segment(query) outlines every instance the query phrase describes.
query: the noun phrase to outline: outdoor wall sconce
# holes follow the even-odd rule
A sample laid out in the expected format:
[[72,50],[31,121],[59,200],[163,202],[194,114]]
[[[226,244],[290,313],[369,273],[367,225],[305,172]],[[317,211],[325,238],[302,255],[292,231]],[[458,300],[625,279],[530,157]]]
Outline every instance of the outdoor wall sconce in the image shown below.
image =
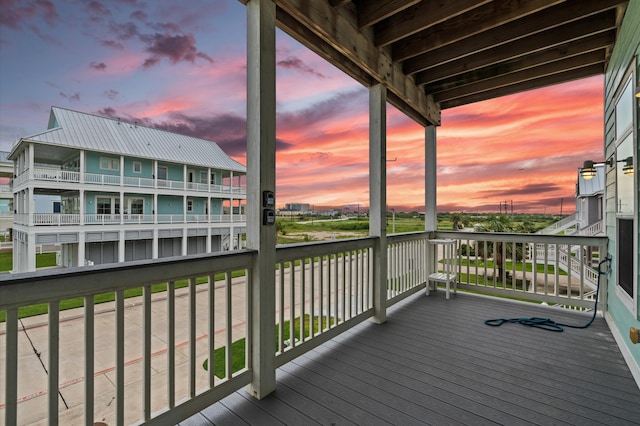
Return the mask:
[[606,164],[612,167],[617,163],[625,163],[622,169],[623,173],[628,176],[634,176],[634,171],[633,158],[634,157],[630,156],[622,160],[614,161],[613,156],[604,163],[595,163],[590,160],[586,160],[580,170],[580,174],[583,179],[589,180],[596,176],[596,170],[595,165],[599,165]]
[[[580,170],[580,174],[584,180],[591,180],[592,178],[596,176],[596,171],[595,167],[596,163],[590,160],[585,160],[582,169]],[[603,163],[599,163],[597,164],[602,164]]]

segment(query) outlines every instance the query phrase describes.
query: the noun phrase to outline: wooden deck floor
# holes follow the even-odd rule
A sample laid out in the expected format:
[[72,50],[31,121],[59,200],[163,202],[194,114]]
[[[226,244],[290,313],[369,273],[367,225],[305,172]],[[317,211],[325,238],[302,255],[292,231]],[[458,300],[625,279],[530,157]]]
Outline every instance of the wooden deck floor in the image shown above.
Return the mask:
[[551,332],[515,324],[492,327],[483,324],[487,318],[549,317],[558,322],[580,325],[588,322],[589,316],[538,306],[460,293],[446,301],[442,290],[428,297],[420,293],[392,308],[385,324],[364,323],[278,370],[276,392],[260,401],[254,399],[243,390],[235,393],[182,423],[182,425],[351,425],[481,425],[485,424],[528,425],[570,424],[575,425],[627,425],[640,423],[640,391],[622,357],[604,320],[600,317],[587,329],[566,328],[563,332]]

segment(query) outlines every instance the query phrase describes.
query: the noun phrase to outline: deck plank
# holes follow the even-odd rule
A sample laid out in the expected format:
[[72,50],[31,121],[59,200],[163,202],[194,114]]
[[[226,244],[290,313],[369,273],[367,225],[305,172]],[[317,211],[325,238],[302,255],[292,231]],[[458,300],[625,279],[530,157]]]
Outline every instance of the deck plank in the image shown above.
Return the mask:
[[640,391],[622,357],[604,320],[598,317],[588,329],[567,328],[562,332],[552,332],[516,324],[489,327],[483,320],[496,318],[545,317],[564,324],[582,325],[590,320],[590,315],[530,304],[461,293],[446,301],[442,290],[427,297],[420,293],[391,308],[385,324],[363,323],[282,367],[277,372],[278,390],[262,400],[255,400],[242,389],[180,424],[200,424],[204,417],[212,424],[309,424],[426,425],[459,424],[477,425],[494,424],[527,425],[533,424],[628,425],[637,424],[640,417]]

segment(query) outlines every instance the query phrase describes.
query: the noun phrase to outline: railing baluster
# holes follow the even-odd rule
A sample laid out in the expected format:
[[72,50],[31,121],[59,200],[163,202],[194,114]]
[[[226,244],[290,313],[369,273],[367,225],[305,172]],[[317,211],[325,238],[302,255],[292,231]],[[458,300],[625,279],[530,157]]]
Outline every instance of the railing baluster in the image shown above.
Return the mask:
[[280,280],[279,281],[280,285],[279,300],[279,324],[278,343],[277,347],[279,351],[284,352],[284,339],[285,341],[284,333],[285,311],[284,313],[285,305],[285,278],[284,276],[285,272],[284,268],[285,268],[284,262],[280,262],[279,265]]
[[558,296],[560,295],[559,280],[559,273],[560,267],[559,269],[560,257],[560,246],[557,242],[554,245],[555,258],[554,279],[554,295]]
[[93,295],[88,295],[84,297],[84,341],[85,347],[84,388],[84,397],[85,425],[90,426],[94,425],[94,370],[95,358],[94,354],[95,343],[94,339],[95,333],[94,325],[95,321],[94,299]]
[[175,406],[175,341],[175,281],[171,281],[167,283],[167,366],[167,387],[168,407],[172,410]]
[[151,418],[151,339],[152,332],[151,321],[151,285],[143,286],[143,372],[143,387],[142,391],[143,403],[143,412],[144,420],[147,421]]
[[215,386],[215,316],[215,275],[211,274],[208,278],[208,352],[208,377],[209,387],[212,388]]
[[294,346],[295,330],[295,296],[296,292],[295,285],[295,259],[292,259],[290,263],[289,276],[289,337],[289,345],[293,347]]
[[18,308],[8,308],[6,311],[6,347],[4,348],[5,354],[5,405],[4,422],[6,426],[17,424],[17,399],[18,377]]
[[191,399],[196,395],[196,373],[195,375],[197,361],[196,358],[196,315],[197,317],[196,308],[196,278],[192,276],[189,280],[189,290],[188,288],[189,301],[188,305],[189,309],[188,313],[189,317],[189,367],[190,365],[189,374],[189,393]]
[[115,364],[116,372],[116,403],[115,407],[116,411],[116,416],[115,423],[119,425],[124,424],[124,370],[124,342],[125,338],[124,327],[124,290],[118,290],[115,292],[116,300],[116,352],[115,356],[116,360]]
[[311,338],[315,337],[315,326],[317,318],[315,307],[316,290],[315,279],[315,256],[311,256],[310,261],[310,334]]
[[549,256],[549,245],[548,243],[544,243],[544,251],[543,249],[544,255],[544,294],[548,296],[548,278]]
[[334,255],[334,280],[333,284],[334,304],[334,310],[335,324],[337,325],[339,321],[340,316],[339,307],[340,309],[339,300],[339,262],[340,260],[339,253],[335,252]]
[[324,280],[325,276],[324,271],[324,266],[325,264],[324,259],[324,255],[319,255],[319,267],[318,265],[319,272],[319,306],[318,308],[319,312],[319,316],[320,322],[318,327],[320,331],[325,331],[324,320],[326,318],[328,318],[324,311],[324,288],[325,290]]
[[232,318],[232,286],[231,273],[226,271],[225,276],[225,296],[226,310],[225,314],[226,343],[225,347],[226,375],[227,379],[233,378],[233,369],[232,348],[233,338],[232,333],[233,329]]
[[306,293],[305,289],[306,283],[305,275],[306,271],[306,258],[303,257],[301,260],[301,266],[300,289],[300,336],[299,338],[300,342],[304,342],[305,338],[304,333],[305,315]]
[[59,398],[59,301],[48,303],[48,322],[49,326],[48,347],[49,352],[48,357],[48,412],[50,424],[58,424]]

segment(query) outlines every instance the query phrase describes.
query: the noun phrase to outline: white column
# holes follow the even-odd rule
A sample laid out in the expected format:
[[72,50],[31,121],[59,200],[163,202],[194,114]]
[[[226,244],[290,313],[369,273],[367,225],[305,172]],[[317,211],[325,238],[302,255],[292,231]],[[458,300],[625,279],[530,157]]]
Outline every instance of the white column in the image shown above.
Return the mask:
[[35,233],[30,230],[26,235],[27,242],[26,246],[27,250],[26,263],[26,269],[22,272],[29,272],[36,271],[36,248]]
[[275,21],[276,18],[274,0],[249,0],[247,4],[247,166],[248,171],[247,186],[247,203],[251,206],[247,220],[247,247],[257,251],[252,273],[250,311],[252,312],[249,332],[252,342],[251,364],[253,368],[253,380],[247,389],[255,398],[262,399],[275,390],[275,254],[276,226],[263,224],[262,192],[267,190],[275,192]]
[[33,190],[30,185],[25,192],[26,200],[26,210],[28,214],[28,226],[33,228],[34,224],[35,204],[35,200],[33,194]]
[[31,182],[34,178],[35,159],[34,146],[33,144],[28,144],[26,149],[28,155],[27,160],[28,174],[28,178]]
[[158,247],[159,243],[158,234],[158,229],[154,227],[153,232],[152,253],[152,257],[153,259],[157,259],[159,254],[158,255],[159,250]]
[[79,231],[78,234],[78,246],[77,255],[78,257],[77,262],[77,266],[84,266],[85,264],[85,232],[83,231]]
[[85,222],[86,209],[85,204],[85,190],[80,185],[79,196],[79,203],[78,201],[79,207],[79,224],[84,226]]
[[124,186],[124,174],[125,160],[124,156],[121,155],[120,158],[120,186]]
[[79,182],[81,185],[84,184],[85,180],[85,175],[86,169],[85,171],[86,154],[84,150],[80,150],[79,161]]
[[374,298],[374,315],[373,320],[378,323],[386,322],[387,288],[387,252],[386,229],[386,87],[379,84],[370,88],[369,93],[369,159],[370,215],[370,235],[378,237],[374,247],[374,267],[373,272]]
[[118,261],[120,262],[124,262],[125,260],[125,231],[126,230],[122,229],[119,231],[118,250]]
[[425,231],[437,231],[437,202],[436,198],[437,178],[436,143],[436,127],[432,125],[425,128]]

